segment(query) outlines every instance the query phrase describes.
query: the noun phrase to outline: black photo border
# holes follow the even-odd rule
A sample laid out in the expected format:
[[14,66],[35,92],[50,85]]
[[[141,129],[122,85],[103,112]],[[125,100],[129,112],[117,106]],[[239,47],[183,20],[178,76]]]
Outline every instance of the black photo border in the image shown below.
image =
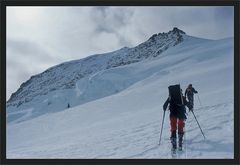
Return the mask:
[[[240,85],[239,76],[240,64],[239,66],[240,38],[240,1],[236,0],[209,0],[211,1],[203,0],[135,0],[58,0],[26,1],[14,0],[16,1],[8,0],[0,1],[1,9],[0,7],[1,30],[0,59],[0,111],[1,115],[0,122],[1,129],[0,134],[0,164],[107,164],[155,164],[185,164],[183,165],[192,164],[240,164],[240,152],[239,148],[240,144],[240,130],[239,132],[240,122],[239,120],[240,116],[240,106],[239,104],[240,100],[239,95],[240,91],[239,86]],[[6,8],[9,6],[233,6],[234,8],[234,159],[7,159],[6,156]]]

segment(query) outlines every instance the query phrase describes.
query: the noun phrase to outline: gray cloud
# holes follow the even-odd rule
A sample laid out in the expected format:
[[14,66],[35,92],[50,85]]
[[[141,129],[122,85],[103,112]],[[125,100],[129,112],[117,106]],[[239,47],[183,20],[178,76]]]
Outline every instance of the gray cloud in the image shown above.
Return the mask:
[[132,47],[148,39],[153,33],[166,32],[176,26],[185,31],[187,34],[203,38],[218,39],[233,36],[233,7],[167,7],[110,7],[103,6],[99,7],[7,7],[7,97],[19,87],[22,82],[27,80],[32,75],[42,72],[49,67],[69,60],[78,59],[95,54],[103,53],[119,49],[125,46]]
[[19,41],[8,39],[7,42],[7,90],[9,95],[17,90],[21,84],[22,83],[29,79],[31,75],[39,73],[51,66],[55,64],[61,62],[49,54],[41,47],[34,43],[26,41]]
[[96,24],[96,31],[97,33],[101,32],[114,33],[118,33],[118,30],[122,28],[124,28],[129,24],[129,20],[127,18],[131,17],[133,13],[133,11],[122,8],[108,7],[102,7],[104,8],[98,7],[96,11],[95,9],[92,13],[92,18]]

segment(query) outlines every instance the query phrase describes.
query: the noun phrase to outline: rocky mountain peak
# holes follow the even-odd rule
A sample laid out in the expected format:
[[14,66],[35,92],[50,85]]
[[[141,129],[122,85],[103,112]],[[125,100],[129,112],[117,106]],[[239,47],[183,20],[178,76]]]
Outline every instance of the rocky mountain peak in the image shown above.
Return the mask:
[[169,31],[169,33],[178,34],[187,34],[185,32],[181,30],[176,27],[174,27],[173,30]]
[[171,36],[171,38],[181,38],[183,34],[187,34],[185,32],[181,30],[176,27],[173,28],[173,29],[166,33],[165,32],[156,34],[154,34],[148,39],[150,40],[154,40],[152,41],[158,40],[162,40],[163,38],[167,38]]

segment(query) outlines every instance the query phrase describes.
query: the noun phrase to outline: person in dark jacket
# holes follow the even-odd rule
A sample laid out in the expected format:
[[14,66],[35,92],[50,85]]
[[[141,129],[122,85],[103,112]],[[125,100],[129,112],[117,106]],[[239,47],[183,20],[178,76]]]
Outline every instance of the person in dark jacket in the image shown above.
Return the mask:
[[189,84],[185,91],[185,95],[184,95],[186,98],[186,95],[189,102],[189,105],[190,109],[188,110],[192,111],[194,106],[194,93],[198,93],[199,92],[195,90],[192,86],[192,84]]
[[68,102],[67,108],[70,108],[70,104]]
[[[178,134],[179,146],[180,150],[182,147],[184,131],[185,121],[187,119],[186,114],[186,110],[185,106],[189,105],[188,104],[186,97],[182,96],[184,105],[179,105],[175,104],[173,100],[172,101],[171,96],[169,96],[165,102],[163,106],[163,110],[165,111],[167,110],[167,106],[169,105],[170,115],[171,136],[171,142],[174,150],[177,146],[177,138],[176,134],[178,129]],[[182,92],[181,94],[183,95]]]

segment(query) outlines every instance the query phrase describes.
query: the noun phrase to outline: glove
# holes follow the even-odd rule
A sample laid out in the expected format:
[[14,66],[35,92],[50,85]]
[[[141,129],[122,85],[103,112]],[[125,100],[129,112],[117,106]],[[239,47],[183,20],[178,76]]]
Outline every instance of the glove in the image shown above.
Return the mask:
[[163,107],[163,109],[165,112],[167,108]]
[[163,110],[166,111],[168,105],[168,101],[166,101],[163,106]]

